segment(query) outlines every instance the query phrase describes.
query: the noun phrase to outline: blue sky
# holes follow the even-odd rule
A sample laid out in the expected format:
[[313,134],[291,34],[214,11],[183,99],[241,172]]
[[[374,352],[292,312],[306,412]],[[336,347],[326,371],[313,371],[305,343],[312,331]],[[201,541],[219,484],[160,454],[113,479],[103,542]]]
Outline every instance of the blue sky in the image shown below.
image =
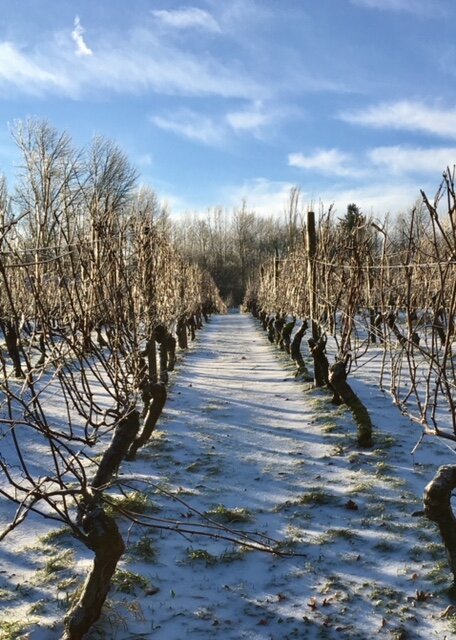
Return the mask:
[[423,188],[433,196],[446,166],[456,163],[455,40],[456,0],[197,0],[186,3],[168,0],[0,0],[0,169],[12,181],[17,160],[9,128],[15,120],[33,116],[49,120],[57,129],[68,131],[77,146],[86,146],[94,134],[102,134],[116,141],[140,172],[140,180],[169,202],[173,212],[202,211],[212,206],[237,207],[245,196],[249,207],[263,213],[282,213],[291,186],[300,185],[304,204],[335,203],[339,213],[352,201],[378,216],[410,208]]

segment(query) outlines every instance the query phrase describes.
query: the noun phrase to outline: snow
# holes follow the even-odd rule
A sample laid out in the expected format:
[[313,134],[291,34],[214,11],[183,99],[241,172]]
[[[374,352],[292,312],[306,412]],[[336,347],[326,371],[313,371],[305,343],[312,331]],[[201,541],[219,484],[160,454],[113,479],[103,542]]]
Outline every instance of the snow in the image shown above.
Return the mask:
[[[150,506],[144,515],[155,528],[120,522],[128,549],[118,569],[140,575],[148,582],[127,588],[129,594],[112,587],[102,617],[86,638],[177,640],[222,637],[226,640],[286,640],[306,638],[404,638],[423,639],[452,637],[456,622],[442,614],[451,602],[451,577],[436,527],[421,515],[423,490],[439,466],[452,460],[453,452],[446,444],[427,437],[412,455],[421,430],[405,418],[378,387],[375,360],[359,361],[349,380],[368,408],[375,426],[373,449],[360,451],[356,444],[356,428],[347,408],[331,406],[329,395],[295,379],[291,363],[266,337],[259,324],[247,314],[214,316],[172,374],[168,402],[150,443],[138,452],[137,461],[123,463],[120,475],[125,490],[145,492]],[[63,618],[72,592],[84,579],[90,565],[91,554],[65,534],[44,542],[42,535],[55,529],[52,522],[32,516],[1,543],[0,602],[0,638],[24,637],[33,640],[52,640],[61,637]],[[181,530],[208,526],[204,512],[213,520],[234,518],[223,535],[267,541],[281,555],[234,545],[230,541],[188,534]],[[75,556],[62,563],[64,568],[45,574],[43,567],[68,548]],[[161,519],[180,521],[181,533],[157,529]],[[9,636],[5,621],[21,620],[32,624]],[[0,501],[1,526],[11,517],[11,506]],[[59,398],[50,395],[51,410],[59,415]]]

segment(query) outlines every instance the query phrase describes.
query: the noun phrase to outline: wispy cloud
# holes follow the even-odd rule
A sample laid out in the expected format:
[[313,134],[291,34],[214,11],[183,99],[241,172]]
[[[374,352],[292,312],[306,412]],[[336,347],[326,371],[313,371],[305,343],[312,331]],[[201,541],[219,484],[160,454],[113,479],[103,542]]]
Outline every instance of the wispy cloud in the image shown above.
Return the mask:
[[51,71],[51,67],[42,64],[20,50],[12,43],[8,42],[0,43],[0,87],[13,87],[30,94],[41,94],[45,88],[50,88],[54,90],[59,90],[64,92],[68,90],[70,83],[66,76],[57,71]]
[[362,152],[357,158],[337,149],[317,150],[310,154],[294,153],[288,155],[288,165],[323,175],[332,176],[358,178],[364,181],[376,180],[380,167],[383,175],[394,176],[425,174],[437,177],[449,166],[456,164],[456,147],[437,147],[427,148],[397,145],[378,147]]
[[294,167],[326,174],[330,174],[340,176],[351,176],[356,175],[360,172],[352,166],[352,160],[351,156],[335,148],[331,149],[318,149],[310,155],[305,155],[301,152],[297,153],[288,154],[288,165]]
[[[456,147],[439,147],[425,148],[396,145],[379,147],[364,151],[357,156],[347,154],[337,149],[319,150],[307,155],[300,153],[288,155],[288,164],[322,176],[312,178],[317,186],[318,199],[327,206],[334,202],[339,211],[344,211],[348,203],[355,202],[366,212],[382,215],[389,211],[396,212],[409,208],[419,195],[420,187],[431,192],[446,167],[456,165]],[[349,181],[343,180],[338,181],[329,180],[333,175],[342,178],[356,178]]]
[[153,165],[153,157],[150,153],[146,153],[140,155],[136,157],[136,162],[139,166],[144,167],[149,167]]
[[261,138],[265,131],[270,131],[284,116],[284,112],[279,111],[278,109],[270,105],[266,108],[261,101],[257,101],[243,109],[228,112],[225,117],[225,121],[230,129],[239,134],[250,133],[259,138]]
[[[321,186],[314,192],[302,189],[301,194],[301,200],[304,208],[311,207],[315,210],[326,209],[331,205],[335,205],[335,210],[341,215],[345,212],[348,204],[355,202],[364,212],[382,217],[386,212],[393,212],[404,211],[411,208],[419,195],[420,187],[430,188],[429,186],[410,181],[401,180],[400,185],[393,180],[380,179],[375,182],[350,188],[328,185]],[[263,177],[250,180],[240,185],[231,185],[222,192],[223,201],[234,207],[239,205],[242,200],[246,198],[248,208],[254,210],[262,215],[282,215],[289,197],[290,189],[295,186],[292,182],[274,181]]]
[[151,117],[151,122],[158,127],[166,131],[170,131],[179,136],[188,139],[211,146],[218,146],[222,141],[224,137],[224,131],[210,118],[185,109],[186,110],[180,110],[168,116],[155,116]]
[[410,209],[420,194],[420,188],[430,186],[415,182],[402,180],[400,184],[380,178],[374,182],[368,184],[345,189],[328,186],[320,191],[320,199],[326,207],[333,203],[340,214],[344,213],[348,204],[355,202],[363,212],[381,217],[390,212],[395,213]]
[[[243,200],[246,201],[248,209],[253,210],[259,214],[265,216],[282,214],[284,210],[289,196],[290,190],[294,185],[292,183],[284,181],[274,181],[261,177],[250,180],[238,185],[229,185],[222,191],[221,195],[223,200],[233,207],[238,207]],[[303,193],[303,200],[308,196]]]
[[271,120],[270,116],[257,110],[246,110],[242,111],[232,112],[227,114],[226,119],[230,127],[234,130],[238,131],[253,130],[257,130],[269,124]]
[[150,120],[154,125],[165,130],[170,131],[179,136],[210,146],[219,146],[228,142],[233,138],[233,132],[239,136],[248,135],[253,135],[258,138],[262,138],[266,131],[270,132],[275,127],[281,116],[272,108],[265,110],[262,103],[256,102],[242,110],[232,111],[225,114],[215,114],[210,117],[188,109],[180,109],[171,114],[151,116]]
[[152,15],[164,25],[176,29],[183,29],[196,28],[212,32],[220,33],[221,31],[219,24],[211,14],[204,10],[194,7],[187,7],[175,10],[151,10]]
[[369,159],[376,166],[395,174],[405,174],[422,173],[439,175],[449,166],[456,164],[456,147],[428,148],[426,149],[417,147],[413,148],[398,146],[390,146],[378,147],[369,151]]
[[351,0],[352,4],[371,9],[375,9],[385,11],[402,12],[411,13],[420,16],[432,16],[439,17],[442,15],[443,7],[438,1],[434,0]]
[[28,93],[59,92],[70,97],[81,97],[84,93],[105,90],[126,94],[153,92],[169,95],[198,96],[216,96],[226,98],[240,98],[249,100],[263,96],[267,91],[254,79],[241,71],[229,60],[222,60],[208,53],[192,52],[158,34],[146,29],[136,29],[126,33],[120,41],[115,34],[98,42],[95,55],[80,54],[80,64],[74,66],[74,29],[72,37],[64,32],[55,33],[55,41],[44,41],[36,45],[35,49],[27,52],[10,42],[0,43],[0,88],[13,89]]
[[84,39],[83,35],[85,31],[81,25],[79,16],[76,16],[74,23],[74,28],[72,32],[72,37],[76,45],[76,56],[92,56],[93,54],[92,50],[88,47]]
[[438,107],[430,107],[420,102],[404,101],[390,103],[384,103],[359,110],[339,114],[339,118],[350,123],[375,128],[386,128],[400,130],[419,131],[435,135],[456,139],[456,109],[446,109]]

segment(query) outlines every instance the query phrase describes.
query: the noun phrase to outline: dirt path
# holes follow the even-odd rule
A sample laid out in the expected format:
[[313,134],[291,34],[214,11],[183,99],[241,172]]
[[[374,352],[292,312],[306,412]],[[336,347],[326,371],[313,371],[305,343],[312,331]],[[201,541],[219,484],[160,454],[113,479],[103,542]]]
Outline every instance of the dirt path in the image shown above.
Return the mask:
[[[150,637],[159,640],[218,638],[230,639],[355,638],[445,638],[440,614],[448,602],[428,595],[447,587],[448,574],[442,565],[438,573],[435,558],[445,558],[434,530],[424,520],[411,517],[412,512],[420,508],[420,494],[412,484],[424,485],[422,468],[413,467],[406,437],[377,432],[373,451],[357,450],[355,429],[349,413],[331,406],[324,392],[304,391],[251,317],[236,314],[212,318],[199,339],[198,347],[186,356],[171,390],[169,406],[152,443],[140,456],[141,470],[192,507],[246,531],[259,531],[283,541],[283,549],[306,555],[284,558],[233,547],[229,543],[166,533],[151,536],[155,553],[148,564],[138,555],[128,569],[147,576],[157,593],[140,601],[144,621],[138,621],[136,633],[145,633],[145,623],[151,635],[135,635],[129,622],[129,633],[118,638]],[[155,492],[152,497],[159,514],[193,524],[199,520],[181,503],[172,504]],[[141,539],[151,534],[136,530],[131,536],[131,549]],[[124,474],[140,470],[132,465]]]

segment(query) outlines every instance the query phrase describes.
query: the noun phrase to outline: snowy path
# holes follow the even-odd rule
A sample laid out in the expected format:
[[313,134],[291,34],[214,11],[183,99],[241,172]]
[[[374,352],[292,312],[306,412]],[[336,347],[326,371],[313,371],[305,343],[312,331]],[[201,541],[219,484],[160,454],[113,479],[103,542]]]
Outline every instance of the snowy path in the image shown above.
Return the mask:
[[[132,570],[147,576],[159,592],[141,602],[151,635],[156,640],[171,640],[211,638],[239,639],[344,638],[443,638],[442,621],[436,618],[444,606],[431,600],[415,601],[416,592],[436,590],[430,574],[443,553],[432,525],[409,516],[420,507],[420,492],[416,495],[406,476],[424,486],[421,469],[412,468],[409,443],[387,434],[376,434],[377,449],[367,452],[357,451],[355,429],[349,413],[331,406],[325,392],[303,391],[303,384],[295,381],[283,358],[248,315],[232,315],[213,317],[200,337],[198,347],[186,356],[171,392],[167,412],[153,443],[142,455],[150,471],[164,486],[196,509],[214,514],[245,513],[251,521],[233,526],[263,532],[287,542],[287,548],[307,555],[284,558],[236,549],[225,543],[166,534],[153,539],[158,554],[151,565],[133,564]],[[191,514],[181,505],[158,500],[163,516],[184,519]],[[129,633],[118,638],[136,638],[129,624]],[[137,633],[144,632],[144,624],[138,625]]]
[[[260,532],[281,541],[281,549],[296,554],[284,557],[232,546],[229,542],[121,524],[127,550],[99,621],[86,640],[200,640],[205,638],[230,640],[355,639],[438,640],[454,637],[449,629],[456,619],[441,618],[449,602],[450,579],[443,549],[433,524],[411,514],[421,509],[422,490],[440,464],[447,462],[446,450],[431,440],[410,456],[418,434],[371,382],[367,366],[356,382],[376,425],[373,450],[359,450],[356,445],[356,431],[349,411],[331,405],[326,391],[306,390],[304,383],[295,380],[289,360],[270,343],[257,323],[247,315],[231,314],[213,317],[173,373],[166,409],[149,444],[138,452],[137,461],[123,463],[120,474],[132,490],[140,489],[146,516],[178,520],[192,527],[203,521],[191,508],[243,530]],[[4,619],[37,621],[29,640],[57,640],[61,637],[62,617],[73,591],[80,585],[92,563],[92,556],[66,533],[33,539],[52,529],[52,523],[37,519],[19,530],[3,550],[0,577],[0,615]]]

